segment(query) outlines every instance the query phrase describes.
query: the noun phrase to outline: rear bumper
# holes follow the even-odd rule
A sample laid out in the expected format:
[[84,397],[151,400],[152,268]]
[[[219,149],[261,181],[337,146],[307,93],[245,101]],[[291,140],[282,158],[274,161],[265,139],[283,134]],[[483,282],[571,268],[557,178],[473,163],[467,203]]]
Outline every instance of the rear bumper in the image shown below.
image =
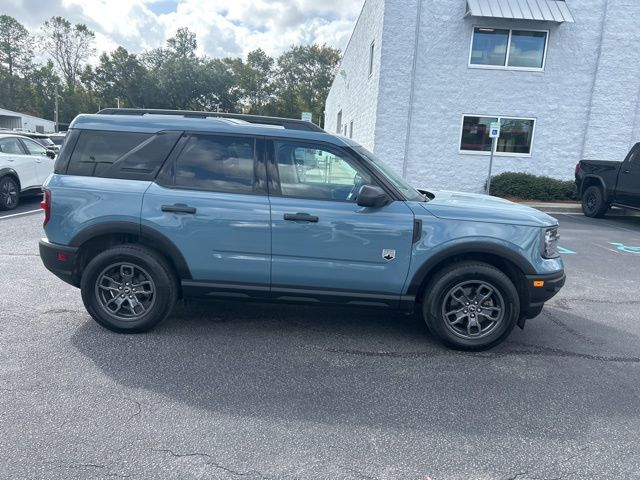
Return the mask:
[[78,248],[60,245],[49,242],[45,237],[39,241],[39,250],[41,259],[45,267],[63,281],[72,285],[77,286],[76,277],[74,270],[76,263]]
[[526,318],[532,318],[538,315],[542,309],[544,303],[554,297],[564,285],[566,280],[566,276],[563,269],[561,271],[550,274],[538,275],[526,275],[527,293],[527,302],[522,307],[522,315]]

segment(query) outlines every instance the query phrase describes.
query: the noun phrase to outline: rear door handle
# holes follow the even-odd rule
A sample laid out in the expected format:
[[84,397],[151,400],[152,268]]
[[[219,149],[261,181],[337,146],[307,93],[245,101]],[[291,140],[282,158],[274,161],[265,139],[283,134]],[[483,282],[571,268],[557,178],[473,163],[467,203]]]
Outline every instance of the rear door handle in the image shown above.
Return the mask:
[[297,213],[293,214],[289,213],[284,213],[284,220],[288,221],[305,222],[316,223],[319,221],[319,217],[311,215],[307,213]]
[[162,205],[160,209],[164,212],[183,213],[194,214],[197,212],[196,208],[185,205],[179,204],[173,205]]

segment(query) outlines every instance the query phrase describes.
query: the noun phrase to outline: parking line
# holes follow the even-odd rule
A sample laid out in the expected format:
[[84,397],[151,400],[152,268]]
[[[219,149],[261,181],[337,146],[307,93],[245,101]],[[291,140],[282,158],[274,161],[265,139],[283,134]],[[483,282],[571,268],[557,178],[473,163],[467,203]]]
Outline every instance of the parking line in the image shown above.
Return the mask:
[[576,254],[576,252],[567,248],[559,246],[557,248],[559,253],[562,254]]
[[2,216],[0,216],[0,220],[8,218],[20,216],[34,213],[38,212],[42,212],[42,210],[40,209],[35,209],[37,210],[33,210],[19,213]]

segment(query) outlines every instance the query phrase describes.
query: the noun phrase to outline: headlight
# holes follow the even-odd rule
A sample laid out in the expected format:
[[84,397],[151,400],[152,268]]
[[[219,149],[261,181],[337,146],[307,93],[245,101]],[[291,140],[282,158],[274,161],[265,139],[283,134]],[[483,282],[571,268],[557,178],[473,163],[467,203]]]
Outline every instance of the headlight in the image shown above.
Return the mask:
[[545,230],[544,231],[542,256],[547,259],[556,258],[559,256],[558,247],[558,243],[560,236],[558,230],[558,226],[552,227]]

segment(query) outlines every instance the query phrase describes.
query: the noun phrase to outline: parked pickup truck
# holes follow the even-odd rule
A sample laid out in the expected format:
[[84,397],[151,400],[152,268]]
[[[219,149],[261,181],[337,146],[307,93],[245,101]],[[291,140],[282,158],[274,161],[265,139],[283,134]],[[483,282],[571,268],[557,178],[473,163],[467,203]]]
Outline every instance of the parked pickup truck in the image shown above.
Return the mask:
[[575,178],[578,193],[582,200],[582,208],[585,215],[589,217],[602,217],[612,205],[627,208],[640,210],[640,143],[636,143],[630,151],[623,162],[619,162],[592,160],[582,160],[576,165]]

